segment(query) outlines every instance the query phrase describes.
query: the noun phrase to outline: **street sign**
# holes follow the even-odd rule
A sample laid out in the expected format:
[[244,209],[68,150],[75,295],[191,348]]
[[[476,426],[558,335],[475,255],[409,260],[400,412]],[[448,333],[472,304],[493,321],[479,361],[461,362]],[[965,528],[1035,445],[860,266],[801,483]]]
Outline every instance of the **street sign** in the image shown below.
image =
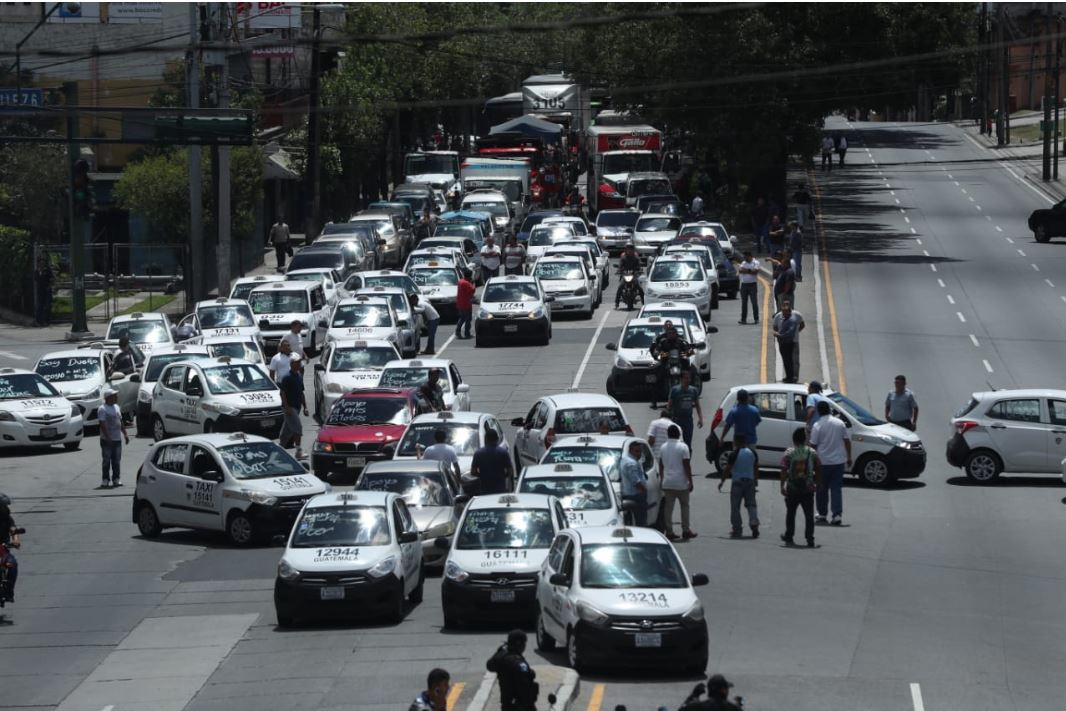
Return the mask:
[[44,94],[42,89],[24,88],[21,91],[22,102],[18,102],[18,88],[0,88],[0,106],[28,105],[29,106],[42,106],[44,103]]

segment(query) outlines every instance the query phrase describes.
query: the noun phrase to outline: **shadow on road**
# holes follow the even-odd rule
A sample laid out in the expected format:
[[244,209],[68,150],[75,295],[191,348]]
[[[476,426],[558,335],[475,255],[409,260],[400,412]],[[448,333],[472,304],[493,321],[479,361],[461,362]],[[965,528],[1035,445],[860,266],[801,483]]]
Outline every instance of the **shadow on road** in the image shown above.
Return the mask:
[[1060,488],[1064,486],[1060,476],[1052,474],[1045,476],[1030,476],[1018,475],[1012,476],[1002,475],[992,482],[983,483],[974,481],[965,476],[950,477],[946,481],[949,485],[963,487],[1004,488]]

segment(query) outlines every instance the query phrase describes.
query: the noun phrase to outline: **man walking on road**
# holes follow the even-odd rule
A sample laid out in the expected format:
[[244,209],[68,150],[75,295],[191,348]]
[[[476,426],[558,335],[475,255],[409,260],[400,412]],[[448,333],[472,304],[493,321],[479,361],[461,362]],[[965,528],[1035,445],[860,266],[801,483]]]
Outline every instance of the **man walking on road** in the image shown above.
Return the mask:
[[823,136],[821,147],[821,165],[822,171],[832,172],[833,162],[833,154],[835,147],[834,141],[829,135]]
[[[737,400],[725,417],[725,425],[722,432],[721,443],[723,447],[728,440],[728,434],[732,428],[734,432],[734,450],[740,447],[740,437],[756,457],[755,465],[758,469],[757,440],[757,428],[762,420],[758,408],[750,403],[750,395],[746,389],[740,389],[737,393]],[[708,474],[706,478],[711,478],[714,474]]]
[[738,323],[743,325],[747,323],[748,306],[750,301],[753,317],[752,323],[757,324],[759,320],[758,289],[758,277],[760,270],[760,262],[754,258],[751,250],[745,250],[743,254],[744,260],[738,267],[740,286],[740,294],[742,313]]
[[894,390],[888,393],[885,403],[885,419],[892,423],[905,428],[911,431],[915,431],[919,411],[918,404],[911,390],[906,387],[906,377],[901,374],[895,377]]
[[680,384],[673,387],[669,393],[668,408],[675,423],[681,428],[685,443],[690,449],[693,435],[693,409],[697,414],[697,424],[699,428],[703,428],[703,419],[701,406],[699,401],[700,391],[691,384],[691,372],[687,370],[682,370]]
[[820,382],[816,380],[812,380],[808,386],[808,395],[805,402],[806,412],[806,431],[809,438],[813,427],[821,416],[816,409],[818,402],[826,398],[822,394],[822,386]]
[[773,323],[773,334],[776,339],[785,374],[784,383],[798,383],[798,371],[795,352],[798,346],[798,335],[806,327],[801,314],[793,311],[791,301],[787,299],[781,303],[781,311],[774,316]]
[[775,267],[774,295],[776,307],[780,310],[782,302],[786,299],[793,303],[797,279],[792,263],[790,250],[786,249],[781,254],[780,260],[770,259]]
[[289,344],[292,355],[305,359],[308,357],[304,349],[301,332],[304,328],[303,324],[298,318],[291,322],[289,332],[282,336],[281,341]]
[[471,476],[478,480],[480,485],[479,494],[483,495],[507,493],[512,482],[514,472],[510,457],[506,451],[499,447],[499,435],[493,430],[488,430],[485,435],[485,445],[477,450],[473,455],[470,472]]
[[793,433],[793,446],[787,450],[783,458],[780,478],[782,495],[785,499],[786,507],[786,528],[780,539],[788,546],[794,546],[795,520],[797,508],[802,508],[804,515],[804,532],[808,547],[815,547],[814,533],[813,498],[821,477],[818,455],[806,445],[806,434],[804,428],[796,428]]
[[649,424],[647,435],[648,444],[652,447],[653,452],[656,458],[658,457],[663,444],[667,441],[668,437],[667,433],[670,426],[676,423],[670,419],[670,413],[669,409],[665,408],[660,411],[660,416]]
[[847,138],[841,135],[837,142],[836,148],[839,158],[839,166],[843,167],[848,146]]
[[832,416],[829,402],[824,399],[817,404],[819,419],[812,429],[810,444],[818,453],[821,464],[821,479],[817,491],[817,523],[825,523],[831,505],[832,518],[829,523],[837,526],[842,525],[842,483],[846,468],[850,471],[852,460],[850,434],[846,425],[840,418]]
[[476,288],[471,280],[470,270],[464,270],[462,275],[458,282],[456,304],[458,315],[456,326],[455,339],[471,339],[472,309]]
[[680,502],[682,538],[687,539],[694,538],[697,534],[690,529],[690,496],[693,486],[689,447],[680,441],[681,431],[677,425],[672,425],[668,431],[668,441],[663,445],[659,462],[659,475],[663,497],[665,534],[670,541],[680,538],[673,532],[673,511],[675,502]]
[[801,229],[806,227],[807,221],[810,214],[812,198],[804,182],[797,183],[797,189],[792,198],[796,206],[795,211],[797,223]]
[[300,418],[301,410],[304,415],[308,415],[304,393],[302,359],[297,356],[293,356],[290,361],[290,371],[279,384],[283,408],[283,424],[279,438],[279,442],[283,448],[287,448],[290,443],[295,447],[295,456],[297,460],[305,458],[301,445],[302,441],[302,424]]
[[412,294],[408,297],[413,311],[421,315],[426,326],[427,334],[427,340],[425,349],[421,351],[421,355],[435,355],[435,340],[436,334],[440,321],[440,317],[439,313],[429,300],[421,300],[418,295]]
[[290,240],[291,236],[289,226],[279,217],[270,230],[269,236],[269,240],[275,249],[277,265],[277,271],[283,272],[286,262],[286,257],[291,253]]
[[794,271],[795,282],[802,282],[802,267],[803,235],[798,223],[794,221],[789,223],[789,231],[787,248],[791,254],[792,260],[791,264]]
[[526,252],[525,247],[518,243],[516,235],[512,234],[508,236],[504,249],[503,247],[504,270],[505,275],[522,275],[524,272],[524,266],[526,258]]
[[735,438],[735,446],[722,473],[718,488],[720,492],[727,477],[731,479],[730,497],[731,501],[731,538],[741,538],[743,524],[740,512],[741,502],[746,507],[752,538],[759,538],[759,523],[756,500],[756,491],[758,478],[756,453],[747,444],[744,435],[738,433]]
[[117,404],[118,392],[109,388],[104,392],[104,405],[98,409],[99,434],[102,462],[102,478],[101,487],[113,486],[118,487],[122,486],[120,466],[123,441],[128,446],[129,441],[121,411]]
[[279,343],[278,351],[271,359],[268,366],[268,371],[270,376],[274,382],[279,383],[287,376],[290,371],[292,352],[291,345],[289,341],[282,339]]
[[633,501],[633,525],[642,526],[647,526],[647,477],[643,467],[640,462],[642,446],[638,440],[631,441],[627,450],[620,459],[619,472],[621,480],[622,496],[623,501]]

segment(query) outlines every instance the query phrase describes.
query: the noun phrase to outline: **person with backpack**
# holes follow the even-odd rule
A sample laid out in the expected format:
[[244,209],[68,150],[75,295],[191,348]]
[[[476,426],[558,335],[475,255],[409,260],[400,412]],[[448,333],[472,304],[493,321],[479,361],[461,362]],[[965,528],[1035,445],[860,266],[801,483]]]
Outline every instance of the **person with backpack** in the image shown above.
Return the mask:
[[780,481],[782,495],[785,499],[786,509],[785,532],[781,534],[781,540],[788,546],[794,546],[795,521],[797,509],[802,508],[804,515],[804,532],[808,547],[815,547],[814,530],[814,495],[821,478],[821,466],[818,456],[814,450],[807,446],[805,428],[797,428],[793,433],[793,446],[786,451],[782,459]]
[[748,447],[744,434],[736,433],[734,443],[734,449],[729,455],[726,465],[723,469],[718,488],[720,492],[727,477],[731,480],[730,500],[731,506],[731,527],[730,538],[741,538],[743,525],[740,510],[742,501],[747,510],[749,526],[753,538],[759,538],[759,522],[757,510],[756,495],[758,479],[757,465],[758,460],[754,451]]

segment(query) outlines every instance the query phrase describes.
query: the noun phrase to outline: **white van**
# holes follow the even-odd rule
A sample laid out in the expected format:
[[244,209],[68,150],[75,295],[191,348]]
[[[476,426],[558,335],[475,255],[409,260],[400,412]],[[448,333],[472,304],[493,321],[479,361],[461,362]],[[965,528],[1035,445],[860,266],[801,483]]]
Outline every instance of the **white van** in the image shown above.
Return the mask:
[[276,349],[282,337],[289,332],[293,321],[300,321],[302,325],[301,333],[306,353],[314,352],[324,344],[326,328],[319,323],[327,317],[328,305],[323,286],[319,283],[283,281],[257,287],[248,295],[248,303],[258,320],[258,325],[262,334],[265,348]]

